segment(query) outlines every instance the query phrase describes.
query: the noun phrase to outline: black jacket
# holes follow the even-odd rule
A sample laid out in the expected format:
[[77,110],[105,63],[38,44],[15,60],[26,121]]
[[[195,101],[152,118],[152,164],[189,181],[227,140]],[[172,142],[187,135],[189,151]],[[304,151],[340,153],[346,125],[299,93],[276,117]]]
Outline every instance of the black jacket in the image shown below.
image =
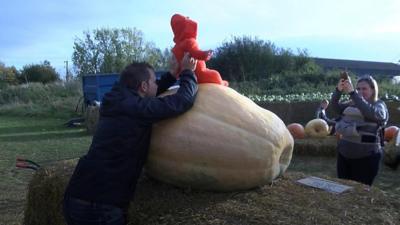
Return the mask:
[[[186,70],[180,75],[180,88],[176,94],[161,98],[153,97],[141,98],[137,92],[117,84],[104,96],[100,110],[99,122],[88,153],[81,158],[78,163],[67,187],[65,196],[72,197],[94,202],[114,205],[123,208],[127,207],[132,197],[147,156],[153,123],[168,118],[173,117],[185,112],[193,105],[197,91],[197,83],[193,72]],[[163,91],[177,80],[167,73],[160,79],[158,93]]]
[[321,107],[319,107],[316,113],[316,118],[322,119],[326,121],[329,126],[333,126],[337,123],[336,122],[334,119],[330,119],[327,117],[325,109]]

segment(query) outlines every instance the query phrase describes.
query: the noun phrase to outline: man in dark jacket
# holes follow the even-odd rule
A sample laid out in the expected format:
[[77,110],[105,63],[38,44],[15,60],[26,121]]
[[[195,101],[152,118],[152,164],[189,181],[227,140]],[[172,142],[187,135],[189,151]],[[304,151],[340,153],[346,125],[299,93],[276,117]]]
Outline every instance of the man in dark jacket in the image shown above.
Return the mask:
[[196,61],[187,54],[182,60],[182,71],[179,75],[180,81],[180,87],[176,94],[161,98],[155,97],[176,82],[175,71],[178,67],[175,61],[170,72],[165,74],[157,84],[154,69],[146,63],[134,63],[127,66],[121,74],[119,82],[114,85],[111,91],[104,96],[100,109],[100,118],[88,153],[81,158],[78,163],[67,187],[64,198],[64,214],[67,224],[71,225],[80,224],[126,224],[125,213],[134,194],[135,188],[146,159],[150,142],[152,124],[160,120],[176,116],[185,112],[193,105],[197,91],[197,82],[193,72],[196,66]]

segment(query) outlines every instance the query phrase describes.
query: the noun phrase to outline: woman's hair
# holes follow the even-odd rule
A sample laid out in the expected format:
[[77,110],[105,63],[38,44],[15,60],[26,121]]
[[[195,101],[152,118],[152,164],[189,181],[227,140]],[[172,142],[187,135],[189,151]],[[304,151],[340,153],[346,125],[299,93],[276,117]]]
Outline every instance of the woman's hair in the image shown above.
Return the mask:
[[154,71],[153,67],[147,63],[143,62],[134,62],[124,68],[120,75],[119,81],[121,85],[137,90],[143,81],[148,81],[150,77],[150,71]]
[[378,94],[379,92],[377,83],[375,79],[370,75],[364,75],[357,79],[357,84],[361,82],[367,82],[371,89],[373,89],[372,101],[375,102],[378,100]]

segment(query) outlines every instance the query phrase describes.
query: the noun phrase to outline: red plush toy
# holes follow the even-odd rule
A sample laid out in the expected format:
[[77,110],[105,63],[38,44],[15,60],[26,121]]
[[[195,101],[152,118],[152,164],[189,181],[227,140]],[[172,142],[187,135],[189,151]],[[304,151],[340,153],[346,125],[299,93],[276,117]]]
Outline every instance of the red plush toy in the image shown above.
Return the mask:
[[228,87],[228,82],[222,79],[218,71],[209,69],[206,68],[205,62],[211,58],[212,52],[211,50],[207,51],[201,51],[198,46],[196,39],[197,35],[197,23],[187,17],[175,13],[171,19],[171,25],[174,35],[174,39],[175,45],[172,50],[178,62],[180,62],[185,52],[189,52],[192,57],[198,60],[197,63],[195,73],[197,77],[198,83],[214,83],[223,85]]

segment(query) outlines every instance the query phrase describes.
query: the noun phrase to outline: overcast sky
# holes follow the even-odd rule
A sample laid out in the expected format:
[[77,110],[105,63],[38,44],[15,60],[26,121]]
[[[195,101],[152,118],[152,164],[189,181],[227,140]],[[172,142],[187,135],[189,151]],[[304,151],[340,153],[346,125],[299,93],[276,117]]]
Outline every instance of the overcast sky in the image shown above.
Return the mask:
[[51,0],[14,0],[3,1],[0,7],[0,61],[9,66],[15,66],[19,69],[28,64],[40,63],[47,59],[63,76],[65,72],[65,61],[69,60],[70,66],[74,39],[83,37],[83,32],[99,28],[118,28],[135,27],[143,32],[146,41],[154,42],[157,47],[162,49],[173,46],[173,36],[170,26],[170,19],[173,14],[178,13],[189,17],[198,22],[198,44],[203,49],[214,49],[233,37],[246,35],[273,42],[278,47],[297,49],[307,49],[309,54],[314,57],[390,62],[398,62],[400,58],[400,0],[334,0],[330,1],[316,0],[288,1],[256,0],[230,1],[214,0],[172,1],[140,0],[65,0],[61,1]]

